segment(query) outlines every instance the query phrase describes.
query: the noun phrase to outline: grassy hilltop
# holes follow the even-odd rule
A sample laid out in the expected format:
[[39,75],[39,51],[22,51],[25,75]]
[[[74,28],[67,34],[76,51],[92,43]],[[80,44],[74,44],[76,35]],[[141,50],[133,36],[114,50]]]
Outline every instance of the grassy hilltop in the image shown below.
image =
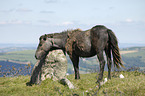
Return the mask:
[[[34,85],[30,87],[26,86],[26,82],[29,82],[30,76],[9,77],[1,77],[0,80],[0,96],[91,96],[95,94],[97,94],[97,96],[145,96],[145,74],[135,71],[133,72],[120,72],[112,73],[112,79],[108,81],[98,90],[97,85],[95,82],[96,80],[96,73],[88,74],[81,74],[81,79],[79,80],[75,80],[73,74],[68,76],[68,79],[75,85],[76,89],[70,90],[67,86],[63,86],[63,85],[57,82],[51,81],[53,80],[48,79],[42,82],[41,85]],[[125,78],[121,79],[118,77],[121,73],[122,74],[126,77]],[[107,72],[104,73],[104,78],[108,77],[107,76]]]
[[[0,96],[91,96],[95,94],[95,93],[99,96],[145,96],[145,91],[144,93],[145,87],[145,74],[137,72],[138,71],[129,72],[123,71],[125,72],[113,72],[112,75],[112,79],[103,85],[99,91],[98,90],[96,82],[96,77],[97,73],[83,74],[81,74],[81,79],[79,80],[75,80],[74,78],[74,74],[68,76],[68,79],[75,85],[76,89],[70,90],[69,90],[67,86],[63,86],[63,85],[57,82],[51,81],[53,80],[48,79],[42,82],[41,85],[35,85],[31,87],[26,86],[26,82],[30,81],[30,76],[7,77],[0,77]],[[139,67],[143,72],[145,69],[145,47],[133,47],[129,48],[121,49],[121,53],[122,59],[124,62],[124,64],[127,68],[132,67]],[[36,62],[35,57],[34,59],[35,50],[24,50],[22,51],[17,51],[0,53],[0,59],[1,61],[6,60],[11,60],[25,62],[31,62],[31,64],[35,64]],[[81,73],[90,72],[94,72],[95,68],[99,68],[99,65],[98,60],[96,63],[96,56],[91,58],[86,58],[80,59],[80,71]],[[70,71],[70,73],[73,73],[73,68],[69,58],[68,56],[68,71]],[[126,77],[124,79],[120,79],[118,75],[122,74]],[[107,72],[104,73],[104,78],[108,77],[107,76]]]

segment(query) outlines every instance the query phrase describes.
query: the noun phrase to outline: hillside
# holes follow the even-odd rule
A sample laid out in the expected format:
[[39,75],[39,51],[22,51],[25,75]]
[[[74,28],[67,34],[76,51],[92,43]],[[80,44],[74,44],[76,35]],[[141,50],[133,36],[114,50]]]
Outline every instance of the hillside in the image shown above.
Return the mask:
[[[48,79],[42,82],[41,85],[34,85],[31,87],[26,86],[26,82],[28,82],[30,78],[29,76],[10,77],[1,77],[0,80],[0,96],[91,96],[95,94],[97,94],[97,96],[145,96],[144,89],[145,91],[145,74],[135,71],[133,72],[116,72],[112,73],[112,79],[108,81],[98,90],[97,85],[95,82],[96,80],[96,73],[88,74],[81,74],[81,79],[79,80],[75,80],[74,78],[74,74],[68,76],[68,79],[75,85],[76,89],[70,90],[69,90],[67,86],[63,86],[63,85],[57,82],[51,81],[53,80]],[[122,74],[126,77],[122,79],[121,79],[118,77],[121,73]],[[107,76],[107,72],[104,73],[104,78],[108,77]]]
[[35,50],[25,50],[21,51],[15,51],[3,53],[0,54],[0,58],[1,62],[3,60],[11,60],[16,61],[27,62],[31,62],[33,64],[37,63],[36,62],[36,60],[34,56],[35,52]]
[[[121,53],[122,59],[124,63],[124,64],[127,69],[133,67],[137,67],[141,68],[138,70],[144,71],[145,69],[145,47],[129,47],[131,48],[127,48],[121,49]],[[36,60],[34,56],[35,52],[35,50],[24,50],[22,51],[14,51],[10,52],[0,53],[0,61],[5,61],[6,59],[6,61],[10,60],[24,62],[30,62],[33,66],[36,62]],[[80,65],[80,73],[84,74],[87,73],[95,72],[99,70],[99,64],[97,58],[96,60],[96,56],[89,58],[80,58],[79,67]],[[74,73],[73,68],[72,62],[71,61],[68,56],[67,54],[68,64],[68,73],[70,73],[70,74]],[[105,70],[107,70],[107,67],[105,67]]]
[[[144,69],[145,71],[145,47],[132,47],[130,48],[122,49],[121,53],[122,51],[122,60],[124,61],[126,67],[132,67],[133,66],[141,68],[139,69],[143,71]],[[125,51],[126,53],[127,54],[123,54]]]
[[[3,53],[15,51],[19,51],[28,50],[32,50],[33,48],[33,50],[37,48],[33,47],[4,47],[0,46],[0,53],[2,54]],[[1,44],[0,43],[0,45],[1,45]]]

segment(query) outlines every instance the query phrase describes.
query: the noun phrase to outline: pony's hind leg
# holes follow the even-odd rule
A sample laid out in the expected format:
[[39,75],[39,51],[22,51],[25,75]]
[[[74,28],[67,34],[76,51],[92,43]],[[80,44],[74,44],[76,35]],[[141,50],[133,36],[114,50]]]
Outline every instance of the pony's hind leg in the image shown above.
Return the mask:
[[103,49],[101,52],[100,50],[97,54],[97,56],[99,60],[100,66],[100,70],[99,77],[97,81],[98,82],[99,82],[103,79],[103,75],[104,71],[105,63],[103,52]]
[[108,72],[108,79],[111,79],[111,63],[112,65],[111,57],[111,53],[110,46],[107,46],[105,49],[105,51],[107,59]]

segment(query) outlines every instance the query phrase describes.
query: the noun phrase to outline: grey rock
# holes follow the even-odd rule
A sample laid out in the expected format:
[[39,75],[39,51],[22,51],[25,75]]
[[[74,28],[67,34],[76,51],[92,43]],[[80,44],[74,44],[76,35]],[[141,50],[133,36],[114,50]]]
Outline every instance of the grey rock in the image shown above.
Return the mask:
[[30,83],[33,84],[40,84],[42,80],[43,81],[46,80],[48,78],[54,80],[54,81],[58,81],[62,84],[67,85],[70,89],[74,89],[75,88],[73,84],[66,78],[67,66],[67,61],[66,57],[63,52],[62,50],[52,50],[54,51],[50,51],[48,55],[47,55],[45,59],[41,60],[38,60],[33,69],[32,72]]

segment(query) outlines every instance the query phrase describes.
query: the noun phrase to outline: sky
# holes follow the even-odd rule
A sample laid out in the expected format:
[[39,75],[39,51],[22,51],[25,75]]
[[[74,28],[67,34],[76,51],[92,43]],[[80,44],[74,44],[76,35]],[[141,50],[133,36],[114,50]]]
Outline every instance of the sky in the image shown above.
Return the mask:
[[115,33],[119,41],[119,43],[132,43],[145,44],[145,10],[144,12],[145,6],[145,0],[0,0],[0,43],[4,43],[25,44],[31,44],[35,43],[35,44],[39,43],[39,37],[44,34],[55,33],[61,32],[68,29],[74,29],[79,28],[83,30],[87,30],[92,28],[93,26],[98,25],[104,25]]

